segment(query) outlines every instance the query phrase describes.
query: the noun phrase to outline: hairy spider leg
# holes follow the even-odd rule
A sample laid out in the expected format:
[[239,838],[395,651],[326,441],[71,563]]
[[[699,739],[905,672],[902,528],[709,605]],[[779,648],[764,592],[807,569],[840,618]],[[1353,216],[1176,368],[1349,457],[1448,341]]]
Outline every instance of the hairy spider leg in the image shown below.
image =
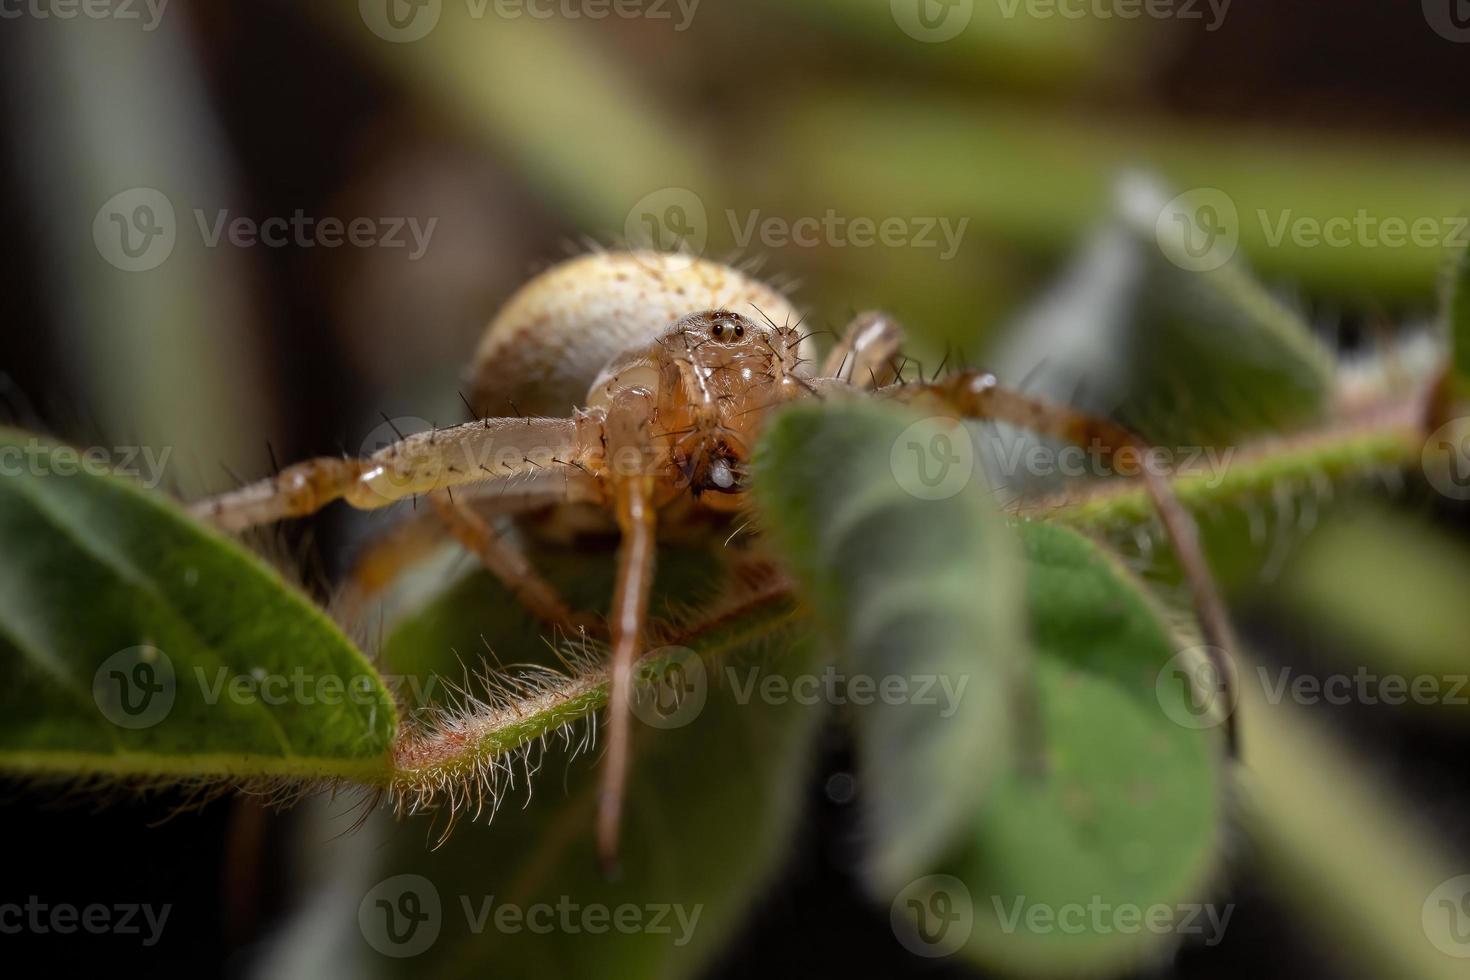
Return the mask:
[[378,509],[406,499],[466,484],[511,483],[558,465],[575,468],[600,453],[600,426],[598,418],[582,414],[574,418],[493,418],[411,435],[364,458],[319,457],[289,466],[277,475],[190,505],[191,514],[226,531],[238,531],[288,518],[306,516],[339,499],[359,509]]
[[[375,534],[358,548],[352,557],[342,595],[352,609],[359,609],[380,595],[410,568],[430,557],[451,538],[450,530],[435,507],[420,509]],[[542,478],[518,490],[507,492],[504,485],[481,493],[472,485],[453,495],[454,502],[470,510],[479,518],[487,522],[544,508],[568,499],[569,487],[558,473],[552,479]]]
[[904,331],[901,325],[889,315],[879,311],[867,311],[857,315],[847,328],[842,339],[829,353],[824,361],[821,373],[822,377],[851,384],[862,389],[875,388],[891,383],[894,379],[894,371],[891,363],[900,350],[904,337]]
[[611,632],[610,677],[608,701],[608,746],[601,775],[596,826],[596,849],[605,874],[616,869],[622,814],[630,765],[631,710],[634,664],[641,650],[656,559],[656,478],[652,438],[649,428],[655,400],[640,388],[620,392],[609,407],[606,423],[607,457],[613,507],[621,533],[615,589],[609,617]]
[[538,572],[522,550],[498,531],[491,522],[463,502],[455,500],[449,491],[439,491],[428,495],[435,511],[453,537],[505,586],[520,603],[543,623],[560,628],[570,636],[595,627],[591,620],[577,615],[555,587]]

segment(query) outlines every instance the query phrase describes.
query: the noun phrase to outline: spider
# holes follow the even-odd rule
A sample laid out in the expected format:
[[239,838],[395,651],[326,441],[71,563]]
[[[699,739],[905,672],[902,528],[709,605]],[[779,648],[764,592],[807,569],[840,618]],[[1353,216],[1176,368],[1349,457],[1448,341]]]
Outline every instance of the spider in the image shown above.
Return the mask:
[[[362,509],[377,509],[411,497],[427,496],[433,517],[545,623],[574,631],[603,632],[609,637],[608,746],[600,780],[596,834],[599,857],[609,867],[615,862],[629,757],[631,692],[645,626],[658,531],[744,510],[752,448],[769,413],[794,400],[857,395],[906,404],[935,415],[1003,421],[1080,446],[1107,446],[1120,464],[1149,448],[1125,427],[1002,387],[989,372],[960,368],[942,378],[905,380],[897,363],[904,332],[891,316],[867,312],[856,317],[816,371],[810,342],[791,303],[778,291],[729,266],[684,255],[649,252],[594,252],[552,267],[520,289],[488,326],[470,371],[471,404],[505,406],[510,412],[411,436],[362,458],[310,458],[273,476],[192,505],[193,514],[227,532],[310,514],[338,499]],[[494,521],[503,518],[578,509],[610,515],[620,534],[614,594],[605,625],[574,612]],[[1233,648],[1230,625],[1199,549],[1195,525],[1164,478],[1150,467],[1136,465],[1180,557],[1206,641],[1219,657]]]

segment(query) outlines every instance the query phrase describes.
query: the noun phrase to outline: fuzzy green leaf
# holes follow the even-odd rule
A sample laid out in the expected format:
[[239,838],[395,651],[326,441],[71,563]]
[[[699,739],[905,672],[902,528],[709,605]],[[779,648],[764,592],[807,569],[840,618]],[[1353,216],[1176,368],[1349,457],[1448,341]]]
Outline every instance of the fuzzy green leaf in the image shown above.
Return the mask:
[[[774,602],[734,634],[729,623],[691,635],[682,673],[683,698],[658,728],[641,709],[635,716],[633,766],[622,837],[621,878],[610,882],[598,870],[592,842],[600,751],[577,751],[594,721],[584,717],[535,741],[529,780],[523,755],[508,752],[499,757],[496,790],[509,793],[492,820],[468,814],[439,850],[428,851],[423,820],[399,823],[368,895],[348,909],[350,944],[368,970],[403,966],[414,976],[694,976],[725,943],[789,846],[802,784],[822,710],[791,694],[795,679],[818,673],[821,661],[786,602]],[[414,676],[438,671],[457,678],[461,665],[489,647],[512,674],[518,665],[561,666],[510,594],[479,571],[464,577],[437,599],[404,618],[388,641],[388,661]],[[736,587],[709,552],[661,550],[653,603],[655,617]],[[612,552],[585,549],[575,554],[543,550],[534,556],[539,567],[580,606],[604,607],[612,587]],[[398,909],[406,890],[421,907],[439,909],[428,931],[400,943],[390,937],[379,899]],[[640,928],[618,926],[618,915],[639,915]]]
[[1019,565],[1014,536],[976,486],[956,486],[952,495],[931,499],[923,478],[938,476],[955,461],[926,457],[933,449],[948,457],[965,431],[942,420],[927,420],[867,403],[803,406],[784,412],[761,442],[755,485],[762,518],[801,579],[845,668],[854,714],[871,831],[872,874],[885,885],[905,878],[937,857],[979,808],[990,783],[1008,766],[1027,700]]
[[[1169,662],[1188,645],[1166,626],[1164,613],[1136,580],[1089,541],[1061,527],[1021,522],[1013,533],[986,511],[983,496],[971,488],[943,500],[920,500],[904,491],[914,476],[900,467],[908,417],[869,403],[830,403],[783,412],[762,443],[758,483],[763,520],[789,555],[848,671],[864,674],[974,678],[948,717],[917,704],[876,704],[854,710],[875,857],[869,882],[891,911],[901,941],[923,955],[961,952],[985,966],[1040,975],[1118,971],[1145,958],[1164,941],[1156,931],[1112,928],[1114,912],[1198,902],[1219,857],[1223,803],[1222,747],[1217,732],[1193,728],[1183,685],[1170,683]],[[1029,662],[1034,672],[1036,716],[1028,718],[1029,688],[1015,682]],[[1010,626],[1023,610],[1028,610],[1032,652]],[[1071,916],[1101,902],[1109,907],[1101,927],[1086,910],[1080,930]],[[1032,917],[1034,905],[1053,918],[1049,925]]]
[[76,451],[16,430],[0,430],[0,450],[8,464],[0,482],[0,681],[0,768],[29,774],[64,777],[100,776],[143,780],[342,777],[379,782],[386,774],[396,722],[396,705],[372,665],[322,613],[259,560],[235,544],[204,530],[166,501],[122,480],[81,467]]
[[1151,179],[1134,175],[1120,183],[1115,226],[1095,236],[1058,286],[1017,323],[997,363],[1003,379],[1025,378],[1028,391],[1072,402],[1091,413],[1120,419],[1157,445],[1176,447],[1231,445],[1248,436],[1278,432],[1323,418],[1335,374],[1330,353],[1304,321],[1253,278],[1228,247],[1231,225],[1220,226],[1232,205],[1217,191],[1169,200],[1169,193]]
[[[1184,646],[1140,584],[1090,542],[1065,528],[1030,522],[1020,526],[1029,567],[1027,576],[1032,636],[1039,654],[1038,678],[1044,765],[1039,773],[1016,769],[998,782],[967,839],[932,869],[965,883],[974,924],[964,942],[965,954],[995,970],[1041,976],[1117,973],[1148,958],[1160,945],[1190,939],[1183,922],[1163,933],[1129,924],[1128,916],[1167,906],[1170,918],[1191,914],[1182,905],[1206,902],[1223,843],[1225,769],[1218,730],[1177,723],[1192,717],[1182,684],[1159,683],[1160,674]],[[1208,924],[1208,907],[1191,923]]]

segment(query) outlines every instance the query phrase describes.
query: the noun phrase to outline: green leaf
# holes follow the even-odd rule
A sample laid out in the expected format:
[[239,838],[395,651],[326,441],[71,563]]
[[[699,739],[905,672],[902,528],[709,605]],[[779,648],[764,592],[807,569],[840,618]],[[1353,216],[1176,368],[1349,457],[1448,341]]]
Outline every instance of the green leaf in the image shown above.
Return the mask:
[[[981,804],[988,786],[1010,763],[1027,696],[1019,567],[1015,540],[987,499],[970,487],[937,499],[923,499],[910,489],[929,495],[918,468],[936,461],[913,454],[966,439],[964,429],[948,420],[926,420],[868,402],[798,406],[782,413],[764,437],[757,457],[755,486],[762,519],[802,581],[845,668],[849,699],[871,702],[854,713],[871,838],[872,877],[886,886],[905,879],[944,850]],[[877,696],[887,684],[915,696]]]
[[1251,435],[1280,432],[1324,417],[1335,374],[1330,352],[1299,317],[1274,297],[1235,260],[1219,224],[1234,205],[1219,191],[1201,191],[1175,199],[1151,178],[1133,174],[1119,182],[1116,226],[1096,236],[1054,290],[1016,324],[998,363],[1003,381],[1025,377],[1028,390],[1069,401],[1081,387],[1077,408],[1121,420],[1157,446],[1229,445]]
[[[1391,678],[1406,688],[1396,694],[1385,685],[1382,703],[1463,711],[1465,699],[1457,695],[1470,662],[1462,632],[1464,597],[1470,593],[1470,550],[1424,521],[1385,510],[1360,508],[1325,524],[1311,536],[1291,562],[1270,597],[1295,621],[1305,620],[1325,634],[1343,639],[1343,644],[1321,644],[1321,656],[1343,656],[1339,671],[1350,673],[1369,668],[1375,677]],[[1371,556],[1372,574],[1365,574],[1364,563]]]
[[[904,469],[908,416],[867,403],[829,403],[784,411],[760,444],[757,484],[763,521],[790,557],[843,661],[853,674],[974,678],[948,717],[915,703],[875,704],[854,710],[865,804],[871,809],[872,890],[889,905],[901,942],[925,956],[958,951],[987,967],[1038,975],[1119,971],[1146,958],[1164,941],[1154,930],[1113,928],[1113,911],[1182,915],[1181,904],[1199,900],[1219,857],[1223,821],[1223,748],[1218,733],[1189,726],[1188,694],[1168,669],[1188,645],[1166,625],[1164,612],[1138,582],[1088,540],[1064,528],[1030,522],[1017,524],[1025,556],[974,489],[927,501],[906,492],[916,474]],[[1027,720],[1028,689],[1016,682],[1027,664],[1034,664],[1036,716]],[[1012,622],[1028,608],[1032,657]],[[1106,905],[1104,926],[1093,926],[1096,905]]]
[[0,768],[40,775],[134,777],[140,780],[345,777],[375,782],[385,779],[396,725],[396,704],[367,660],[318,609],[243,548],[204,530],[164,499],[81,463],[77,451],[16,430],[0,430],[0,451],[7,465],[0,483],[0,738]]
[[[1261,879],[1319,946],[1348,975],[1454,980],[1464,977],[1465,941],[1452,914],[1464,892],[1455,888],[1464,859],[1421,806],[1403,798],[1401,785],[1388,775],[1401,761],[1384,755],[1367,757],[1344,744],[1291,699],[1269,699],[1259,684],[1243,684],[1240,717],[1250,762],[1238,772],[1242,797],[1251,803],[1240,812]],[[1259,664],[1242,664],[1242,676],[1256,674]]]
[[[395,827],[389,852],[362,903],[346,908],[354,947],[366,968],[389,969],[407,948],[388,937],[379,899],[395,907],[408,888],[422,907],[438,907],[432,942],[399,961],[415,976],[694,976],[725,943],[789,847],[812,740],[824,711],[790,695],[793,679],[817,674],[821,663],[804,625],[781,601],[737,634],[710,628],[688,643],[695,659],[683,659],[684,700],[664,717],[671,727],[657,729],[638,712],[619,879],[611,882],[598,872],[592,837],[599,752],[582,747],[588,723],[569,726],[536,741],[530,765],[516,752],[501,755],[497,789],[507,794],[493,818],[467,815],[441,848],[428,851],[438,832],[413,818]],[[388,641],[389,661],[397,670],[453,672],[488,646],[502,663],[554,667],[558,662],[513,598],[486,574],[476,571],[403,621]],[[706,551],[663,549],[653,599],[655,615],[738,588],[717,558]],[[613,552],[591,548],[574,553],[545,548],[534,555],[537,566],[575,602],[600,609],[612,591]],[[618,928],[614,915],[628,916],[639,915],[639,928]],[[536,931],[524,924],[527,917],[551,929]],[[508,665],[496,673],[504,678],[519,671]]]
[[1040,655],[1037,669],[1045,765],[1040,774],[1017,768],[997,783],[965,841],[932,869],[965,883],[974,924],[964,942],[965,955],[996,970],[1039,976],[1117,973],[1150,957],[1162,943],[1180,941],[1129,919],[1165,907],[1170,920],[1189,913],[1181,906],[1207,901],[1206,888],[1218,864],[1223,840],[1225,796],[1222,746],[1217,730],[1191,728],[1172,719],[1191,718],[1183,687],[1159,682],[1162,670],[1186,645],[1165,624],[1163,613],[1138,583],[1087,539],[1061,527],[1030,522],[1019,526],[1025,547],[1032,636]]

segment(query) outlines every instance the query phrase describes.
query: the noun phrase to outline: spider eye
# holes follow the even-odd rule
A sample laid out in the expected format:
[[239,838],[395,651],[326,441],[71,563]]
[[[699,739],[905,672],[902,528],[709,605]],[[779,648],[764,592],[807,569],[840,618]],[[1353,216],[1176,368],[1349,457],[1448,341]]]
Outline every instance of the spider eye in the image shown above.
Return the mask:
[[712,331],[712,335],[717,339],[722,337],[724,333],[725,325],[723,321],[718,321],[713,324]]
[[745,331],[743,325],[736,323],[734,326],[734,334],[737,339],[743,338]]

